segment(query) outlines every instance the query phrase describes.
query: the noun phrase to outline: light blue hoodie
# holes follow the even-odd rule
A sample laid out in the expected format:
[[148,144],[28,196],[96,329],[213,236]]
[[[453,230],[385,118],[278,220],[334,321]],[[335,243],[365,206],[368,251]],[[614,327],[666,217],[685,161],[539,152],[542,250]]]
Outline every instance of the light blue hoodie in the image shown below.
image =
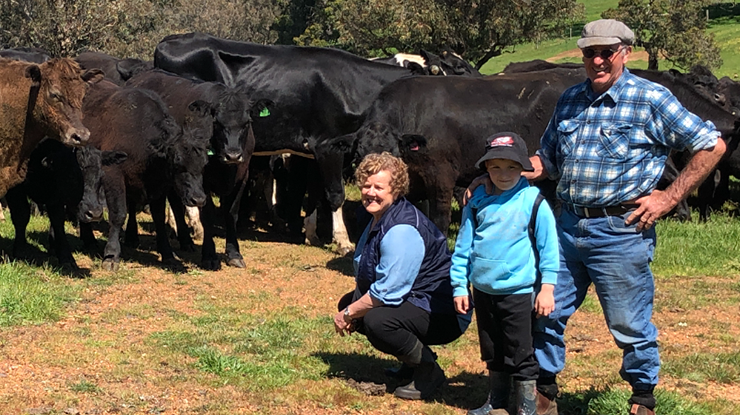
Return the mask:
[[[540,190],[535,187],[530,187],[526,179],[522,178],[515,187],[498,195],[488,195],[482,185],[476,188],[468,204],[464,207],[462,220],[452,257],[451,278],[454,297],[468,295],[468,281],[480,291],[493,295],[522,294],[533,292],[536,279],[535,258],[528,232],[528,227],[534,202]],[[536,220],[535,235],[537,248],[540,254],[540,270],[543,284],[555,284],[559,267],[559,249],[554,216],[548,204],[544,202],[540,205]],[[473,209],[476,209],[477,222],[472,219]]]

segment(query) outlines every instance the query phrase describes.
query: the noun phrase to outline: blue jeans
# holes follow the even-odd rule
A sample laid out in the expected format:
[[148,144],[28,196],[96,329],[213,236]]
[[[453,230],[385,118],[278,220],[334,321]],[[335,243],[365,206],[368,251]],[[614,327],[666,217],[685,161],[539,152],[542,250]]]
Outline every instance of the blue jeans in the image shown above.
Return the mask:
[[629,215],[587,219],[581,218],[564,208],[557,222],[560,250],[560,269],[555,290],[555,310],[549,317],[537,319],[534,336],[535,356],[540,364],[540,377],[553,377],[564,369],[565,363],[564,333],[568,320],[582,304],[591,283],[595,286],[604,314],[608,328],[617,344],[623,351],[623,361],[620,375],[636,390],[644,390],[654,387],[658,382],[660,363],[657,342],[658,331],[651,321],[654,295],[654,281],[649,265],[653,258],[656,237],[654,228],[638,233],[634,226],[625,226],[624,219]]

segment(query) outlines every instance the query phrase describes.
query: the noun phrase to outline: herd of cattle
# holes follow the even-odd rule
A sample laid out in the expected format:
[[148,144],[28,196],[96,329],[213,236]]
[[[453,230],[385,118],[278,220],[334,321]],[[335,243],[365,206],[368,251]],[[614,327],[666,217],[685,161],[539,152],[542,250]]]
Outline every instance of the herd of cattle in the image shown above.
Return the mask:
[[[108,210],[109,231],[102,267],[116,270],[121,255],[120,236],[125,221],[124,243],[130,247],[139,244],[135,213],[148,205],[154,222],[157,248],[166,266],[178,263],[166,231],[167,201],[176,220],[180,249],[194,249],[185,214],[199,211],[203,228],[202,269],[217,270],[222,265],[213,240],[218,221],[222,223],[226,237],[226,263],[237,268],[246,266],[237,241],[237,221],[244,195],[262,192],[253,179],[273,172],[279,186],[267,186],[267,200],[276,192],[282,218],[292,230],[302,229],[301,208],[309,212],[324,204],[331,211],[333,238],[340,253],[353,249],[343,221],[344,185],[348,170],[367,153],[387,151],[403,158],[409,166],[411,181],[410,201],[429,200],[429,217],[442,229],[447,229],[455,190],[466,186],[479,172],[473,166],[483,151],[481,140],[497,131],[518,131],[533,154],[562,91],[587,77],[581,65],[534,61],[509,65],[502,74],[485,77],[454,53],[406,55],[389,60],[369,60],[335,49],[251,44],[196,33],[166,37],[156,47],[153,61],[122,59],[95,52],[85,52],[73,59],[53,59],[37,48],[0,50],[0,194],[5,194],[16,231],[14,254],[19,256],[26,245],[25,229],[29,219],[29,198],[46,207],[51,223],[50,239],[60,263],[76,268],[63,228],[65,212],[73,209],[80,223],[80,237],[86,246],[96,245],[91,223],[101,219],[104,205]],[[717,125],[729,147],[715,174],[700,187],[701,215],[728,198],[729,175],[740,177],[740,152],[736,151],[740,130],[740,84],[698,67],[688,73],[632,71],[667,87],[691,111]],[[677,175],[686,156],[677,153],[669,159],[661,185],[667,186]],[[544,182],[543,191],[551,193],[554,183]],[[211,194],[219,197],[220,209],[216,209]],[[685,203],[677,214],[689,216]],[[303,207],[307,192],[312,202]],[[316,227],[305,224],[307,234]]]

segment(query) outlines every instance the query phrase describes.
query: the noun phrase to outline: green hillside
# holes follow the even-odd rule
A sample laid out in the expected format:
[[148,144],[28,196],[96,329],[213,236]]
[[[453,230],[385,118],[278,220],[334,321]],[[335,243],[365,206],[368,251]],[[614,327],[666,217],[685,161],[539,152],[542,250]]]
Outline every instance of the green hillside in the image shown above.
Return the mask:
[[[552,59],[556,62],[581,62],[581,57],[576,45],[582,27],[586,22],[599,19],[603,11],[611,7],[617,7],[619,0],[583,0],[586,10],[586,19],[573,27],[572,36],[543,42],[537,45],[533,44],[525,44],[514,47],[502,55],[490,60],[482,67],[481,72],[485,74],[499,73],[508,63],[540,59]],[[720,16],[721,13],[714,10],[710,13],[710,21],[708,31],[714,35],[716,40],[720,46],[723,65],[719,70],[714,71],[718,77],[724,76],[737,77],[740,72],[740,15],[732,15],[740,13],[740,6],[733,9],[722,9],[726,16]],[[634,48],[633,59],[627,66],[633,68],[647,69],[647,58],[640,59],[641,48]],[[666,70],[673,67],[668,61],[660,61],[660,70]]]

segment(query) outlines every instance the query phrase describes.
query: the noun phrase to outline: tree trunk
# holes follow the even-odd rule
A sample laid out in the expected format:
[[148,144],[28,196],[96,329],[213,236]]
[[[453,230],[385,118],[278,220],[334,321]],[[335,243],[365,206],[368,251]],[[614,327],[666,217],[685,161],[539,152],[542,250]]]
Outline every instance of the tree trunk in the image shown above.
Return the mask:
[[652,70],[657,71],[659,68],[658,55],[658,51],[659,50],[648,47],[646,47],[646,51],[648,54],[648,70]]
[[480,70],[482,66],[492,58],[501,55],[501,50],[495,46],[489,50],[476,64],[475,69]]

